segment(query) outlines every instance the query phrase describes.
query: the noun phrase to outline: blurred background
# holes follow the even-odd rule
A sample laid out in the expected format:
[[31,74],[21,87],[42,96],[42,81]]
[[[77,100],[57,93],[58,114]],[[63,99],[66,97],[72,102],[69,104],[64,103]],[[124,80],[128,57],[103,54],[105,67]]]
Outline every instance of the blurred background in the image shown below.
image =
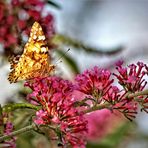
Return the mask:
[[[52,54],[54,61],[58,63],[56,60],[70,48],[70,51],[62,57],[62,63],[57,64],[60,75],[62,73],[63,77],[70,79],[73,79],[76,74],[96,65],[100,67],[108,68],[114,71],[114,63],[123,58],[126,64],[135,63],[139,61],[148,62],[148,1],[144,0],[124,1],[126,0],[81,0],[77,1],[73,0],[55,0],[54,3],[47,4],[45,10],[45,15],[48,11],[53,16],[55,33],[52,42],[57,45],[55,49]],[[132,124],[117,115],[111,118],[110,113],[106,112],[101,112],[91,119],[96,123],[95,128],[99,129],[94,131],[99,133],[91,133],[87,147],[105,148],[113,148],[117,147],[122,148],[124,147],[129,148],[148,148],[148,117],[145,113],[140,113]],[[20,84],[12,84],[10,85],[7,79],[7,75],[9,71],[9,64],[6,60],[8,56],[4,51],[6,50],[3,42],[0,47],[1,56],[0,81],[0,86],[1,90],[0,97],[1,104],[3,104],[6,100],[19,101],[18,96],[18,90],[20,90]],[[98,115],[99,121],[95,121],[96,116]],[[118,128],[112,126],[114,123]]]

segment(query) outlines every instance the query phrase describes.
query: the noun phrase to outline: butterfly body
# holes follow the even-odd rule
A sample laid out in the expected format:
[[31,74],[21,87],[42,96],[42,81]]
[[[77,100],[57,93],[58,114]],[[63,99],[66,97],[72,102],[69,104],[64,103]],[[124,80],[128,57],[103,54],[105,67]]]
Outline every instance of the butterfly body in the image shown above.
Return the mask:
[[12,71],[11,71],[9,75],[8,80],[12,83],[16,82],[20,80],[26,80],[31,79],[37,77],[44,77],[49,76],[51,72],[56,67],[50,63],[50,57],[48,53],[48,47],[47,45],[45,36],[39,23],[37,22],[35,22],[32,27],[29,39],[24,48],[24,51],[20,58],[16,58],[15,60],[11,60],[10,62]]

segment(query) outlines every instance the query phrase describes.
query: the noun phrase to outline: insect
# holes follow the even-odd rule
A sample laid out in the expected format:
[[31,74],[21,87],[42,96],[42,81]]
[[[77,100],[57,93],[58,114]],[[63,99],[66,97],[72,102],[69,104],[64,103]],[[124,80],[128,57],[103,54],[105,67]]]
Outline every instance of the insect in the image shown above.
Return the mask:
[[54,69],[55,69],[55,65],[51,64],[51,62],[50,57],[48,53],[48,49],[46,39],[43,31],[41,25],[37,22],[35,22],[32,27],[31,30],[29,39],[24,48],[23,54],[19,57],[19,56],[12,58],[8,61],[10,61],[11,68],[10,66],[11,72],[9,73],[8,80],[11,82],[9,83],[14,83],[21,80],[28,80],[37,77],[44,77],[49,76]]

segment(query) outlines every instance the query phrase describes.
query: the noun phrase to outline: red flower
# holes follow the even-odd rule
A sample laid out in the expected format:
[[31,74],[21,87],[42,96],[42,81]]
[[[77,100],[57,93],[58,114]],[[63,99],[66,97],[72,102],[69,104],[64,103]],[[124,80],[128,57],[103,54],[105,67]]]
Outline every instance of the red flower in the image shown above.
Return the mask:
[[109,90],[108,90],[104,96],[102,96],[102,99],[110,103],[111,104],[115,104],[115,103],[120,101],[120,89],[119,91],[118,87],[114,86],[111,86]]
[[[53,17],[49,12],[47,12],[45,7],[47,2],[46,1],[38,0],[10,0],[10,2],[4,1],[5,2],[0,2],[0,30],[2,31],[1,34],[2,38],[0,37],[0,41],[4,46],[4,53],[11,54],[13,53],[8,53],[8,51],[14,53],[14,46],[20,46],[20,41],[22,41],[24,36],[24,35],[28,37],[29,36],[30,28],[34,21],[37,21],[43,25],[47,39],[51,39],[50,38],[55,32],[54,25],[53,27],[54,22]],[[23,36],[22,34],[23,32]]]
[[0,2],[0,21],[3,19],[4,15],[4,13],[5,7],[3,2]]
[[14,35],[9,34],[8,33],[7,38],[10,45],[12,44],[15,44],[17,41],[16,37]]
[[8,28],[7,29],[4,25],[3,27],[0,27],[0,36],[4,38],[5,34],[6,35]]
[[54,24],[53,26],[54,22],[53,24],[54,20],[53,15],[49,14],[45,16],[41,21],[42,26],[44,27],[44,31],[48,37],[52,37],[53,34],[55,34]]
[[28,13],[29,16],[33,18],[34,18],[35,21],[40,21],[38,20],[42,17],[41,16],[40,12],[39,12],[35,10],[29,10]]
[[15,16],[11,15],[9,15],[6,19],[7,26],[8,25],[12,25],[15,21]]
[[12,0],[11,2],[12,6],[19,6],[20,4],[20,0]]
[[133,64],[129,65],[128,68],[122,67],[122,63],[121,65],[117,65],[117,68],[116,68],[119,73],[120,74],[114,74],[117,78],[120,84],[124,87],[126,91],[134,92],[138,91],[142,91],[146,85],[147,83],[144,79],[143,77],[145,76],[147,72],[146,71],[144,68],[145,68],[145,64],[141,63],[143,62],[138,62],[137,65]]
[[27,26],[26,21],[22,20],[19,20],[17,23],[19,28],[22,30],[26,28]]
[[[6,147],[16,148],[16,138],[14,137],[12,137],[8,142],[6,139],[6,141],[2,143],[8,146]],[[5,135],[9,135],[13,130],[13,124],[11,122],[7,122],[5,126],[4,133]]]
[[34,121],[37,124],[42,125],[40,124],[46,125],[50,125],[54,126],[56,130],[59,133],[61,133],[59,138],[63,144],[67,144],[70,143],[73,147],[76,146],[80,146],[85,145],[85,138],[84,134],[86,133],[87,129],[87,122],[80,111],[74,106],[75,100],[72,96],[73,86],[70,82],[57,77],[48,77],[41,79],[37,78],[35,79],[31,82],[27,82],[24,86],[29,86],[33,91],[29,96],[28,94],[28,99],[31,100],[35,101],[42,106],[42,109],[40,110],[36,113],[36,117]]
[[27,0],[24,2],[28,5],[35,6],[33,7],[38,6],[39,9],[39,7],[42,8],[45,4],[45,2],[41,0],[33,0],[29,1],[31,0]]
[[110,79],[111,74],[109,70],[101,69],[96,66],[96,67],[92,68],[94,69],[84,71],[82,74],[77,75],[75,81],[76,79],[76,89],[77,89],[82,92],[89,95],[95,96],[97,94],[98,98],[99,97],[105,94],[108,89],[110,88],[112,83],[113,83],[113,79]]

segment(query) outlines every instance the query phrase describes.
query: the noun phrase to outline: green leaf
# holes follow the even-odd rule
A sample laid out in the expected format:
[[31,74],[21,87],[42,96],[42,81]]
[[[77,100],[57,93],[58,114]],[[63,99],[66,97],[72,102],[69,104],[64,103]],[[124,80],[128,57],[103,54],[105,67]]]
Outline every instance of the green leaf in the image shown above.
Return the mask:
[[35,148],[34,143],[33,145],[33,141],[35,137],[35,132],[29,132],[22,134],[18,136],[17,143],[17,147],[24,148]]
[[58,9],[61,9],[61,6],[58,4],[54,2],[52,1],[54,0],[47,0],[47,3],[54,7]]
[[79,69],[76,63],[73,58],[66,54],[64,54],[66,53],[61,50],[56,50],[57,54],[65,60],[65,61],[74,73],[77,74],[79,73]]

